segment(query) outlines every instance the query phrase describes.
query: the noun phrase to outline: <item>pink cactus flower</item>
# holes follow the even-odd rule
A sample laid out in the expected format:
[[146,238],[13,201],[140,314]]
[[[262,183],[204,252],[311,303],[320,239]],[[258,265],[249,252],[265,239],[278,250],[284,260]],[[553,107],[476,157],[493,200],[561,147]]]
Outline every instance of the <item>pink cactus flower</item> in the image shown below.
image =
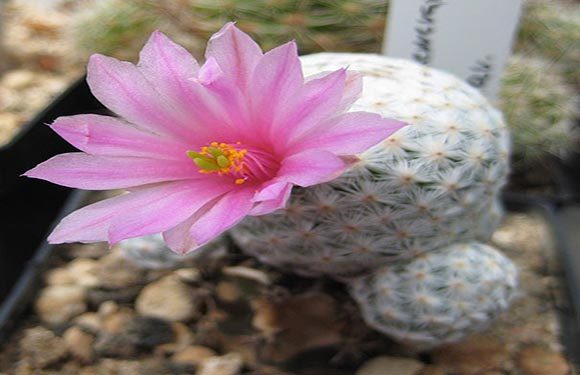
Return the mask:
[[120,118],[87,114],[59,118],[51,125],[53,130],[82,152],[59,154],[29,171],[24,175],[71,187],[91,190],[126,189],[127,193],[79,209],[62,220],[49,237],[50,243],[107,241],[112,245],[124,239],[162,232],[167,245],[177,253],[186,253],[208,242],[249,215],[263,215],[284,207],[294,185],[305,187],[334,179],[352,164],[352,156],[378,143],[403,126],[400,122],[383,118],[377,114],[362,112],[346,112],[362,92],[362,77],[344,69],[304,79],[295,42],[289,42],[264,54],[255,42],[230,22],[210,39],[206,53],[206,61],[202,66],[184,49],[159,32],[154,32],[142,50],[138,65],[95,54],[89,61],[87,79],[93,95]]

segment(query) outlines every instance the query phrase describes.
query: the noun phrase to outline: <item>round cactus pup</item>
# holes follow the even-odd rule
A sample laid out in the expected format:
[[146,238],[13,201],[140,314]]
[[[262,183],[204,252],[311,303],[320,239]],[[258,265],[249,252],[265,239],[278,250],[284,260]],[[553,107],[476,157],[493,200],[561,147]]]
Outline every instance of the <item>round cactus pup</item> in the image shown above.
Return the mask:
[[408,262],[400,262],[381,268],[370,274],[354,279],[349,283],[351,295],[359,305],[365,320],[369,326],[398,340],[424,349],[445,343],[458,341],[471,333],[484,329],[494,317],[507,308],[515,293],[517,282],[517,272],[512,262],[492,247],[476,243],[453,245],[418,257]]

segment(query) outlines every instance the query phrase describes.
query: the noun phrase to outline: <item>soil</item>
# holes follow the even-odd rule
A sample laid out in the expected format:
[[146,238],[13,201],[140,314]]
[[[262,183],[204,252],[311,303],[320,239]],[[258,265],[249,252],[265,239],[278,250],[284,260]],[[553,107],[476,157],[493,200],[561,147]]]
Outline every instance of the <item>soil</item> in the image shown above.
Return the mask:
[[511,308],[486,331],[470,337],[463,341],[426,352],[417,352],[411,347],[404,347],[367,328],[361,320],[357,308],[340,283],[325,279],[306,279],[271,269],[242,254],[225,238],[200,255],[156,263],[128,256],[117,248],[110,250],[101,244],[60,246],[51,258],[51,267],[44,275],[45,284],[32,308],[0,352],[0,373],[11,374],[261,374],[331,374],[473,375],[478,374],[565,375],[574,373],[573,365],[566,358],[565,348],[560,339],[563,329],[559,318],[570,311],[557,250],[549,225],[539,212],[509,213],[500,229],[494,234],[492,242],[517,264],[520,271],[521,294]]

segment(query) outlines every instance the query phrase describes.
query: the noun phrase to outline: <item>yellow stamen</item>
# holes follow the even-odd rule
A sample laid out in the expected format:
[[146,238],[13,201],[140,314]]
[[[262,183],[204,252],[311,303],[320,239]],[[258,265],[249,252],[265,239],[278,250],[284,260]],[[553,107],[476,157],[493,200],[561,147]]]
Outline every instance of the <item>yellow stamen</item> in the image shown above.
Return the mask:
[[[211,142],[209,146],[203,146],[199,152],[191,151],[187,151],[187,154],[200,169],[199,173],[217,173],[221,175],[242,171],[244,165],[243,161],[244,157],[247,153],[247,149],[237,149],[233,146],[225,143]],[[247,178],[239,178],[234,181],[239,185],[245,182]],[[236,144],[240,144],[238,141]]]

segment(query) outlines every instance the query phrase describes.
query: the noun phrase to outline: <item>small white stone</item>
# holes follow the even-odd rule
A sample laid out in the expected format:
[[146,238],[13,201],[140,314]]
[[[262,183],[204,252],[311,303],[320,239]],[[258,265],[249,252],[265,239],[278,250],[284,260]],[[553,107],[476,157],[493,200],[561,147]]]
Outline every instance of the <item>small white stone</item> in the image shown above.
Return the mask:
[[71,327],[64,333],[63,338],[67,349],[75,358],[84,363],[87,363],[92,361],[94,357],[93,345],[94,341],[94,337],[90,334],[85,332],[78,327]]
[[235,375],[239,373],[243,365],[242,355],[238,353],[229,353],[223,356],[218,356],[206,359],[198,371],[196,375]]
[[56,285],[49,286],[42,290],[39,297],[36,302],[36,310],[42,321],[51,324],[59,324],[68,322],[72,318],[86,311],[87,307],[85,300],[86,294],[84,288],[76,285]]
[[99,282],[96,272],[98,267],[98,263],[96,260],[85,258],[79,258],[72,261],[67,267],[69,274],[76,282],[76,284],[85,287],[90,288],[98,286]]
[[418,375],[420,370],[424,369],[424,364],[414,359],[409,358],[405,358],[385,356],[379,356],[368,361],[360,368],[359,368],[355,375]]
[[172,321],[188,321],[195,317],[198,313],[198,304],[196,300],[192,289],[182,282],[176,276],[171,275],[150,284],[143,289],[136,300],[136,310],[141,315],[155,317]]

